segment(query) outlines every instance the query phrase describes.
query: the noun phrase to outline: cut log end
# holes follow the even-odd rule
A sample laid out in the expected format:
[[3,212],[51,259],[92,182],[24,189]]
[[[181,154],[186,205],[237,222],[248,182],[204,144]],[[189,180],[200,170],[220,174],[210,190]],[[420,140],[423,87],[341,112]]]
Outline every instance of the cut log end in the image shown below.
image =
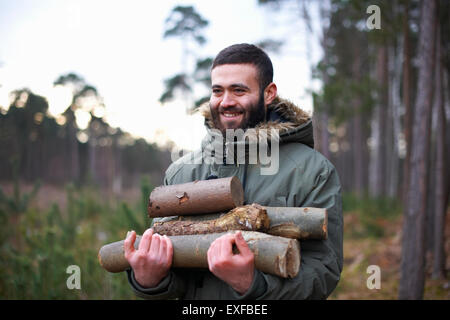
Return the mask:
[[102,268],[106,269],[104,265],[102,259],[102,257],[101,248],[98,253],[98,259],[99,263]]
[[323,238],[325,241],[328,237],[328,211],[325,209],[324,208],[325,212],[324,216],[323,231]]
[[[263,233],[258,232],[244,231],[242,233],[251,250],[255,253],[255,264],[256,268],[262,271],[279,276],[283,278],[294,278],[298,274],[300,266],[300,244],[298,240],[286,238],[285,237],[273,236]],[[270,263],[267,263],[263,257],[267,255],[272,256]]]
[[288,278],[292,278],[296,277],[299,271],[300,265],[300,246],[298,241],[292,241],[287,251],[286,268],[287,274],[286,274]]

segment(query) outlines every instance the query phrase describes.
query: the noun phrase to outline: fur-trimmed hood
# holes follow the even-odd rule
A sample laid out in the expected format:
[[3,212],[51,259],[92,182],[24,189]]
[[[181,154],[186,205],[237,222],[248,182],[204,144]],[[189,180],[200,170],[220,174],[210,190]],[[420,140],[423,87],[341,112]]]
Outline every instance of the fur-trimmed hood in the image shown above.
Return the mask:
[[[312,148],[314,147],[313,130],[311,116],[306,112],[288,100],[281,98],[278,95],[269,106],[268,104],[266,121],[259,124],[254,128],[258,136],[261,129],[266,129],[267,139],[271,138],[271,129],[278,130],[280,143],[297,142],[307,145]],[[209,102],[205,102],[199,109],[200,114],[205,117],[205,125],[208,131],[212,129],[216,129],[212,120]]]

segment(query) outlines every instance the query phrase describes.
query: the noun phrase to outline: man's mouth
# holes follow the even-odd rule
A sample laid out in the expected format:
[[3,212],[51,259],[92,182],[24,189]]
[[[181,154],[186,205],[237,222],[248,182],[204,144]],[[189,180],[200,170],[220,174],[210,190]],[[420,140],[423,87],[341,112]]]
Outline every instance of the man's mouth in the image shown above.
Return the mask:
[[223,116],[227,118],[231,118],[236,117],[242,114],[243,113],[237,112],[225,112],[221,114],[223,115]]
[[244,112],[234,111],[224,111],[226,112],[221,112],[221,114],[224,118],[231,119],[229,120],[234,119],[240,117],[243,113]]

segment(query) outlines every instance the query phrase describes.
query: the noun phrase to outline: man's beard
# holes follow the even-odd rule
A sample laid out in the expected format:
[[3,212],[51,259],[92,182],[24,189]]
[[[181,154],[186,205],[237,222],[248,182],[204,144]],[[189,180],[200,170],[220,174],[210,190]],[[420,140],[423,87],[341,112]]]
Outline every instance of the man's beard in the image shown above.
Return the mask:
[[244,125],[243,129],[253,128],[257,125],[265,120],[266,112],[265,113],[264,97],[264,93],[265,92],[261,91],[259,97],[258,102],[250,107],[251,112],[248,121]]
[[[240,126],[241,127],[233,129],[241,129],[245,130],[247,129],[256,127],[260,123],[264,121],[266,115],[264,101],[264,91],[261,91],[257,103],[251,105],[245,109],[240,107],[234,109],[230,108],[226,109],[231,112],[236,111],[240,111],[244,109],[244,114],[247,114],[248,116]],[[215,128],[220,128],[220,130],[224,136],[227,129],[221,127],[220,116],[220,112],[224,111],[220,106],[216,109],[211,108],[211,115]]]

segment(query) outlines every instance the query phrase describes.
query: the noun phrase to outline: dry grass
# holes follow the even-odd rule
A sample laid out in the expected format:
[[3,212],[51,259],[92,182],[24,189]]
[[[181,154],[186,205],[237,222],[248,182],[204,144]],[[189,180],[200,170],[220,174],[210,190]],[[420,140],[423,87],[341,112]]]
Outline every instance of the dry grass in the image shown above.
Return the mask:
[[[398,292],[400,276],[401,248],[401,239],[402,217],[399,216],[392,220],[386,220],[380,219],[377,223],[381,224],[384,230],[385,236],[378,238],[363,238],[351,236],[355,230],[360,231],[363,229],[357,212],[347,212],[344,218],[344,228],[345,232],[344,239],[344,268],[341,276],[341,280],[336,289],[329,298],[334,300],[351,299],[369,300],[392,299],[398,299]],[[435,280],[431,279],[432,262],[432,254],[427,254],[427,273],[424,296],[424,299],[446,300],[450,299],[450,279]],[[367,268],[371,265],[376,265],[380,267],[381,273],[381,288],[369,290],[367,286],[367,279],[371,274],[367,273]],[[448,211],[446,225],[446,270],[450,270],[450,213]]]
[[[66,189],[64,187],[47,184],[43,184],[40,188],[35,198],[31,204],[32,207],[42,210],[48,210],[53,204],[57,204],[61,208],[65,208],[67,205]],[[111,191],[95,189],[95,192],[100,194],[101,198],[99,201],[111,201],[118,202],[123,201],[127,203],[133,203],[139,200],[140,195],[141,197],[139,186],[125,189],[119,193],[115,193]],[[5,194],[12,195],[14,186],[12,182],[1,181],[0,184]],[[33,184],[20,183],[20,189],[23,194],[31,191],[33,187]]]

